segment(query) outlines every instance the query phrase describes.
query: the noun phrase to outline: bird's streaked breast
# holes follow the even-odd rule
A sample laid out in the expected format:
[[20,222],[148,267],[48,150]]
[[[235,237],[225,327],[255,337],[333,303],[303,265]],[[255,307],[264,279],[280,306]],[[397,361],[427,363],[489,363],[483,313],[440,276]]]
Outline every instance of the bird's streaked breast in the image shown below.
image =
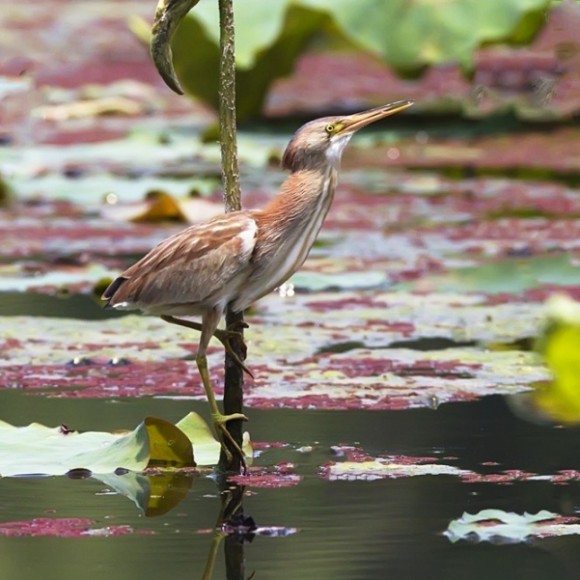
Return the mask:
[[259,235],[254,254],[254,269],[249,278],[247,284],[242,287],[234,303],[235,310],[242,310],[286,281],[305,261],[320,230],[332,202],[338,174],[333,166],[329,166],[326,172],[313,175],[310,171],[305,177],[294,173],[294,181],[287,186],[295,194],[294,198],[286,195],[282,204],[275,200],[262,213],[258,212]]

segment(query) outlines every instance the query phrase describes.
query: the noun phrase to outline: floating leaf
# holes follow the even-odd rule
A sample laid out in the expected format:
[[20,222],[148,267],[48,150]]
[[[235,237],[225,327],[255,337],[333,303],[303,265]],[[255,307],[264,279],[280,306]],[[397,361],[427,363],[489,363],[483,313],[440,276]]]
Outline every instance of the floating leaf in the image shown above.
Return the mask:
[[0,292],[20,292],[46,290],[54,292],[61,290],[67,292],[73,288],[77,291],[88,290],[100,280],[110,274],[110,270],[99,264],[77,265],[48,265],[44,264],[40,267],[46,271],[34,272],[29,263],[25,265],[0,266]]
[[399,464],[380,459],[359,462],[353,462],[347,461],[339,463],[334,463],[325,469],[324,476],[330,480],[362,480],[371,481],[381,479],[392,479],[396,478],[432,475],[453,475],[460,476],[470,472],[449,465],[431,464]]
[[108,537],[131,534],[135,532],[129,525],[112,525],[98,528],[94,527],[97,522],[88,518],[35,518],[31,520],[21,521],[12,521],[0,523],[0,536],[25,537],[49,537],[68,538],[91,537]]
[[405,455],[393,455],[389,454],[376,457],[371,456],[362,449],[357,447],[341,445],[332,447],[334,454],[346,460],[333,462],[322,466],[320,472],[323,478],[331,480],[343,480],[372,481],[380,479],[392,479],[419,476],[446,475],[458,477],[463,484],[480,484],[485,483],[507,485],[517,482],[549,482],[557,484],[576,482],[580,480],[580,473],[576,470],[561,470],[554,474],[540,474],[514,469],[508,469],[493,473],[481,473],[441,463],[437,457],[429,457]]
[[147,429],[143,421],[134,431],[123,435],[100,432],[92,432],[78,433],[62,427],[51,428],[35,423],[25,427],[16,427],[4,422],[0,422],[0,473],[3,477],[21,475],[63,475],[73,470],[83,469],[95,473],[111,473],[120,468],[138,471],[144,470],[149,461],[149,443]]
[[[197,465],[214,465],[218,463],[220,452],[220,445],[213,435],[207,423],[196,412],[191,412],[179,421],[176,425],[188,438],[191,441],[195,451],[195,456]],[[243,434],[242,449],[250,465],[253,455],[253,450],[248,431]]]
[[461,518],[451,521],[447,529],[442,533],[453,543],[462,540],[501,543],[521,543],[533,538],[542,538],[580,534],[580,518],[574,517],[564,517],[546,510],[542,510],[535,514],[526,513],[522,515],[497,509],[486,509],[474,514],[464,513]]
[[[370,295],[343,292],[333,294],[297,295],[285,300],[273,294],[260,303],[260,316],[248,331],[255,380],[245,386],[245,404],[256,407],[393,409],[435,405],[449,401],[471,399],[488,394],[510,394],[527,389],[529,382],[545,380],[549,375],[537,354],[517,351],[496,352],[474,344],[478,340],[502,340],[509,342],[531,335],[539,325],[541,306],[529,304],[481,305],[481,297],[450,294],[414,295],[402,293],[377,293]],[[199,375],[191,357],[197,335],[147,316],[130,315],[112,320],[68,320],[65,326],[58,318],[0,317],[0,337],[5,358],[0,360],[0,387],[25,388],[28,393],[41,392],[59,396],[92,397],[120,397],[149,395],[205,398]],[[223,349],[212,344],[208,361],[219,390],[223,371]],[[422,343],[432,338],[434,346]]]
[[147,417],[144,421],[149,439],[149,465],[155,465],[157,464],[178,467],[190,466],[194,465],[192,458],[195,457],[191,442],[187,435],[180,430],[178,426],[164,420],[153,417]]
[[572,261],[568,254],[545,256],[534,256],[522,258],[511,258],[474,267],[467,267],[455,270],[447,274],[440,276],[425,277],[415,284],[402,284],[398,287],[414,287],[422,290],[459,292],[464,291],[492,293],[517,293],[547,284],[566,286],[580,285],[580,269]]
[[331,274],[308,271],[301,271],[293,275],[290,281],[296,288],[313,292],[332,289],[345,289],[345,290],[374,288],[385,285],[388,279],[387,275],[383,272],[374,272],[376,271],[341,273]]
[[[111,474],[120,469],[142,472],[149,464],[177,467],[193,466],[195,453],[198,465],[215,465],[219,458],[219,445],[199,415],[191,413],[175,425],[155,417],[147,417],[134,431],[127,433],[86,432],[82,433],[71,431],[64,426],[51,428],[35,423],[25,427],[17,427],[0,421],[0,475],[4,477],[21,475],[62,475],[79,470],[98,475]],[[253,455],[249,435],[245,432],[243,448],[249,458]],[[199,444],[199,459],[197,451]]]

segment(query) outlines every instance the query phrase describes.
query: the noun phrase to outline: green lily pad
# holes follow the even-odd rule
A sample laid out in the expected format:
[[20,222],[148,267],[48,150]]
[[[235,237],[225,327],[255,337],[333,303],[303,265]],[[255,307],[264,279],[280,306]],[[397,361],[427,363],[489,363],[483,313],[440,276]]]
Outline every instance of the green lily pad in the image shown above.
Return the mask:
[[[22,428],[0,421],[0,475],[4,477],[34,475],[64,475],[70,472],[81,470],[100,476],[104,474],[113,474],[120,469],[141,472],[148,466],[153,465],[176,467],[189,467],[195,465],[216,465],[219,458],[220,446],[201,417],[194,413],[190,413],[176,425],[158,418],[148,417],[132,431],[127,433],[88,432],[78,433],[63,426],[52,428],[35,423]],[[244,450],[251,459],[252,449],[247,432],[244,436]]]
[[69,432],[66,428],[60,427],[51,428],[38,424],[32,424],[26,427],[16,427],[3,422],[0,425],[0,436],[3,451],[1,455],[0,474],[4,477],[20,475],[63,475],[72,470],[85,469],[95,473],[111,473],[120,468],[141,471],[146,467],[149,461],[149,442],[145,422],[141,423],[135,430],[125,435],[91,432],[81,433]]
[[374,288],[382,286],[386,284],[388,280],[387,275],[383,272],[377,272],[373,271],[330,274],[307,271],[301,271],[292,276],[290,283],[299,289],[317,292],[330,289],[341,289],[345,290]]
[[86,266],[64,267],[53,266],[48,272],[32,275],[23,267],[17,267],[7,268],[0,266],[0,292],[23,292],[42,288],[61,289],[67,289],[73,286],[77,287],[82,286],[86,288],[91,288],[101,279],[107,277],[111,271],[99,264],[91,264]]
[[423,290],[427,289],[445,292],[460,292],[511,293],[515,294],[526,290],[548,284],[552,285],[571,286],[580,285],[580,267],[572,262],[569,255],[562,254],[558,255],[536,256],[518,259],[514,258],[485,264],[475,267],[461,268],[440,276],[433,276],[424,278],[416,284],[401,284],[400,288],[418,286]]

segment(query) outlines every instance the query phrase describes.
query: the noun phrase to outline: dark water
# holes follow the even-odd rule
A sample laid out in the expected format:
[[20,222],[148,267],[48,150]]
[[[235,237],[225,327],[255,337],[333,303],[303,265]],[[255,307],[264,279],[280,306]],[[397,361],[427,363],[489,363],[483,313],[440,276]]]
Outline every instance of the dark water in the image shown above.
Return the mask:
[[[213,578],[294,579],[300,580],[409,578],[431,579],[494,579],[576,578],[580,563],[580,539],[576,536],[539,540],[520,545],[451,544],[442,534],[452,519],[487,508],[533,513],[545,509],[568,516],[580,513],[580,484],[556,485],[546,482],[521,482],[510,485],[462,483],[457,477],[435,476],[376,481],[328,482],[319,477],[320,466],[336,459],[330,447],[341,443],[360,446],[370,455],[393,454],[446,457],[445,463],[487,474],[513,468],[549,475],[561,469],[580,469],[580,430],[541,427],[515,417],[502,397],[495,396],[478,402],[441,405],[437,410],[328,412],[246,409],[253,440],[259,441],[283,441],[293,446],[265,452],[256,464],[269,465],[292,460],[303,479],[296,488],[254,489],[243,500],[244,513],[261,526],[299,528],[296,534],[279,538],[257,536],[243,544],[231,537],[218,545]],[[147,518],[135,504],[96,479],[40,478],[0,478],[0,523],[46,518],[91,518],[94,529],[114,525],[129,525],[135,532],[127,536],[70,538],[0,537],[0,580],[71,579],[112,579],[201,578],[212,549],[214,529],[221,505],[217,484],[208,477],[194,476],[182,502],[164,515]],[[163,399],[99,400],[43,398],[18,391],[0,390],[0,418],[20,426],[35,421],[50,425],[66,424],[78,430],[109,430],[134,427],[148,414],[176,421],[192,409],[206,416],[207,404]],[[0,314],[63,315],[98,318],[106,315],[93,300],[72,296],[68,300],[32,295],[5,295]],[[313,452],[305,454],[295,450],[302,445],[313,445]],[[483,466],[486,461],[500,465]]]
[[[574,536],[541,540],[519,545],[451,544],[441,533],[452,519],[487,508],[534,513],[541,509],[572,515],[580,511],[580,484],[554,485],[547,482],[523,482],[510,485],[462,483],[457,477],[435,476],[368,482],[327,482],[319,477],[319,466],[334,459],[329,447],[341,442],[360,445],[369,453],[455,456],[454,465],[484,473],[516,468],[545,474],[580,467],[580,431],[540,427],[513,417],[502,397],[491,397],[476,403],[443,405],[437,411],[360,412],[248,411],[253,439],[287,441],[295,446],[314,444],[314,451],[308,455],[289,448],[266,452],[257,462],[266,465],[286,460],[295,462],[303,480],[296,488],[256,489],[244,499],[244,512],[262,526],[299,527],[298,533],[284,538],[255,537],[252,542],[219,544],[213,578],[258,578],[308,579],[441,578],[576,578],[580,560],[580,539]],[[169,513],[155,518],[145,517],[133,503],[119,494],[105,493],[107,486],[93,479],[75,480],[64,478],[0,479],[0,522],[46,517],[95,519],[94,527],[129,524],[138,533],[115,537],[54,538],[0,537],[0,579],[71,579],[80,577],[101,579],[201,578],[212,544],[212,534],[198,532],[214,528],[221,504],[214,480],[195,476],[186,498]],[[21,425],[34,420],[53,425],[62,422],[80,429],[111,429],[136,425],[148,413],[175,421],[191,409],[205,413],[205,404],[147,399],[116,402],[52,399],[0,391],[2,418]],[[238,566],[226,574],[225,554],[230,558],[243,551],[245,572]],[[481,466],[485,461],[498,461],[499,467]]]

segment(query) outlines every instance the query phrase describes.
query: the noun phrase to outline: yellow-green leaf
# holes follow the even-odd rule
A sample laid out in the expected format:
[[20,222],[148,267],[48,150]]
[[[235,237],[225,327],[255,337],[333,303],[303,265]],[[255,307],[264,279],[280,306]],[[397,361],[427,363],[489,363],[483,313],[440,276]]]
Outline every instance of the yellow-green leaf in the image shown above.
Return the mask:
[[546,324],[543,334],[538,342],[538,350],[544,355],[546,364],[554,376],[551,382],[538,384],[531,396],[531,401],[537,411],[554,421],[572,424],[580,423],[580,304],[565,295],[555,295],[548,302],[546,306]]
[[149,439],[149,444],[150,464],[155,464],[168,465],[176,467],[194,466],[194,453],[191,442],[185,433],[176,426],[169,422],[155,417],[147,417],[144,421]]
[[[176,425],[190,440],[195,451],[195,457],[197,465],[202,466],[214,465],[218,463],[220,452],[220,445],[213,435],[207,423],[195,412],[190,412],[187,416],[180,420]],[[250,439],[248,432],[244,432],[242,448],[249,464],[251,462],[253,451]]]

